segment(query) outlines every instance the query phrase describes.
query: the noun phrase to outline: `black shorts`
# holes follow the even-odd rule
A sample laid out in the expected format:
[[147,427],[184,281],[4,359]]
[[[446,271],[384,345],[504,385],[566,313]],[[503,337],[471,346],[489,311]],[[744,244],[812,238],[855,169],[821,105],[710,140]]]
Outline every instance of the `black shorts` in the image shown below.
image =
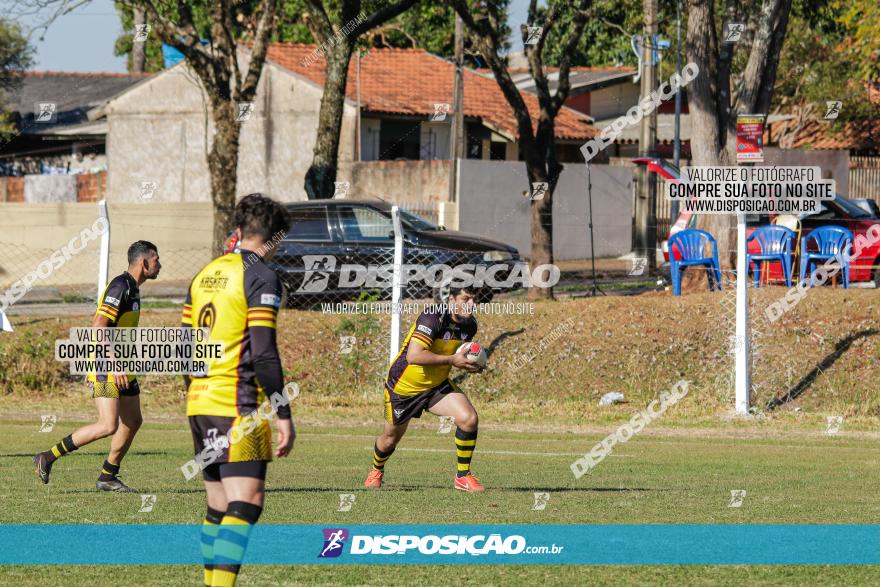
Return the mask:
[[402,424],[413,418],[419,418],[426,411],[450,393],[462,393],[447,379],[439,385],[426,391],[413,396],[402,396],[397,394],[385,387],[385,418],[387,422],[396,425]]
[[196,415],[188,417],[192,434],[196,462],[203,466],[204,480],[215,481],[232,476],[244,476],[265,479],[266,465],[272,458],[271,429],[268,421],[257,418],[250,420],[253,416],[230,417],[206,415]]
[[107,381],[101,381],[91,382],[93,391],[91,396],[94,398],[102,397],[107,398],[131,397],[140,395],[140,390],[139,385],[137,380],[130,380],[127,388],[121,389],[117,387],[115,383]]

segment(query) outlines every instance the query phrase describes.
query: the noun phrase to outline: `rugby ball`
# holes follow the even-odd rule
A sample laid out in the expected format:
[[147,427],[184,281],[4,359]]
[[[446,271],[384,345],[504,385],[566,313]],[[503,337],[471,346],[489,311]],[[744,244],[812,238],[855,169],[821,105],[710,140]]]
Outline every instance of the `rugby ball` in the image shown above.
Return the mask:
[[470,362],[474,363],[481,369],[486,368],[488,359],[486,352],[478,342],[470,342],[468,343],[464,343],[457,349],[456,354],[464,352],[466,357]]

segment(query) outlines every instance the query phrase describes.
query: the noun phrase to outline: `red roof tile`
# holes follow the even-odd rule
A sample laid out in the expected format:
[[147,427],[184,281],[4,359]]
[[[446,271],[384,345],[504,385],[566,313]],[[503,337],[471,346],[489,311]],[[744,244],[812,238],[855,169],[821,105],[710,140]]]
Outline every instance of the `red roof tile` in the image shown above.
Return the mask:
[[[434,113],[434,103],[452,103],[453,64],[421,49],[371,49],[361,60],[360,98],[364,111],[429,116]],[[495,80],[466,69],[464,73],[464,116],[482,119],[487,125],[513,137],[518,137],[516,121],[513,112]],[[278,43],[270,45],[267,58],[273,63],[323,86],[325,61],[322,53],[316,51],[316,45]],[[564,106],[558,114],[555,125],[557,138],[586,140],[598,134],[598,130],[590,125],[586,116]],[[354,57],[350,62],[346,95],[351,100],[357,100],[357,61]],[[521,92],[536,127],[539,104],[536,96]]]
[[[798,130],[793,138],[789,138],[785,148],[861,150],[866,149],[880,149],[880,118],[872,118],[845,122],[839,126],[832,125],[832,121],[820,120],[813,120],[806,122],[802,128]],[[793,124],[793,121],[786,121],[772,125],[771,143],[777,143],[786,124]]]

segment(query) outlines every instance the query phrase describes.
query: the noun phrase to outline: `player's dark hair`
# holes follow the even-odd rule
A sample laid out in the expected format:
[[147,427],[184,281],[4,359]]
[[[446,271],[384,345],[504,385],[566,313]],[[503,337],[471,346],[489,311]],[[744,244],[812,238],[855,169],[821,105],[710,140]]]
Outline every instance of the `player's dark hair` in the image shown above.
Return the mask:
[[258,236],[267,241],[280,232],[286,233],[289,228],[289,219],[285,208],[277,202],[259,193],[254,193],[246,196],[240,200],[236,206],[234,214],[234,225],[240,229],[243,237]]
[[473,296],[477,296],[477,289],[471,285],[458,287],[450,284],[447,295],[456,296],[460,293],[463,292],[467,293]]
[[129,266],[130,266],[137,262],[140,258],[148,255],[152,251],[158,253],[158,248],[151,242],[144,240],[138,240],[128,247],[127,258]]

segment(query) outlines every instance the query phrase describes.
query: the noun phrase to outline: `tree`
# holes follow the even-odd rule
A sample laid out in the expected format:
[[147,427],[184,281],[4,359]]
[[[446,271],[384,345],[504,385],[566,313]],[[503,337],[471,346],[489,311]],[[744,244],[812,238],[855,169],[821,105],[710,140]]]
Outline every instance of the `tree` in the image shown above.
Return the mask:
[[14,93],[20,86],[23,72],[33,65],[33,49],[29,44],[18,23],[5,19],[0,19],[0,91],[2,95],[0,102],[0,138],[7,139],[15,130],[15,121],[11,119],[6,102],[10,93]]
[[[173,46],[185,56],[188,65],[195,73],[207,94],[209,110],[214,126],[210,149],[207,156],[214,213],[213,246],[215,254],[221,254],[224,241],[232,224],[236,197],[240,131],[239,104],[253,101],[261,75],[271,34],[275,23],[276,0],[263,0],[246,5],[254,11],[248,15],[236,11],[237,5],[229,0],[203,0],[177,3],[174,10],[153,0],[126,0],[123,4],[133,9],[142,8],[152,29],[163,43]],[[238,58],[239,41],[248,41],[250,45],[250,58],[241,70]]]
[[306,174],[304,187],[309,199],[332,198],[336,178],[341,126],[349,63],[358,39],[367,32],[394,18],[415,4],[418,0],[399,0],[389,4],[385,2],[367,2],[365,8],[360,0],[339,0],[337,9],[330,16],[322,0],[304,0],[305,10],[303,17],[313,37],[323,52],[325,63],[325,80],[318,118],[318,129],[312,163]]
[[[688,0],[687,59],[699,67],[699,75],[687,85],[691,130],[691,149],[694,165],[705,166],[735,165],[736,113],[768,113],[771,105],[779,58],[786,32],[792,0],[760,0],[760,6],[740,5],[734,0],[725,0],[724,22],[747,22],[750,34],[738,43],[725,43],[720,37],[714,0]],[[735,267],[735,218],[730,215],[700,215],[699,226],[713,234],[718,242],[720,261],[725,268]],[[734,68],[735,48],[751,43],[751,48],[740,70]],[[688,278],[691,286],[694,278]]]
[[[577,2],[549,1],[546,11],[539,11],[536,0],[531,0],[528,11],[528,24],[520,27],[530,73],[534,80],[540,110],[533,119],[521,93],[511,78],[506,61],[499,50],[503,41],[502,28],[505,19],[503,9],[506,3],[491,0],[484,2],[461,0],[454,0],[454,6],[468,30],[471,43],[489,65],[502,92],[512,109],[517,122],[520,157],[526,164],[530,193],[534,184],[538,182],[546,183],[548,187],[543,198],[531,200],[531,229],[532,243],[530,260],[533,266],[553,263],[552,218],[553,194],[563,166],[557,161],[555,139],[555,118],[568,97],[570,88],[569,77],[573,55],[583,33],[591,0],[581,0]],[[544,59],[548,49],[547,38],[551,33],[555,34],[564,48],[559,57],[559,76],[556,92],[551,94],[544,68]],[[553,298],[553,289],[532,287],[529,293],[530,299]],[[535,43],[529,45],[530,27],[540,27]]]

